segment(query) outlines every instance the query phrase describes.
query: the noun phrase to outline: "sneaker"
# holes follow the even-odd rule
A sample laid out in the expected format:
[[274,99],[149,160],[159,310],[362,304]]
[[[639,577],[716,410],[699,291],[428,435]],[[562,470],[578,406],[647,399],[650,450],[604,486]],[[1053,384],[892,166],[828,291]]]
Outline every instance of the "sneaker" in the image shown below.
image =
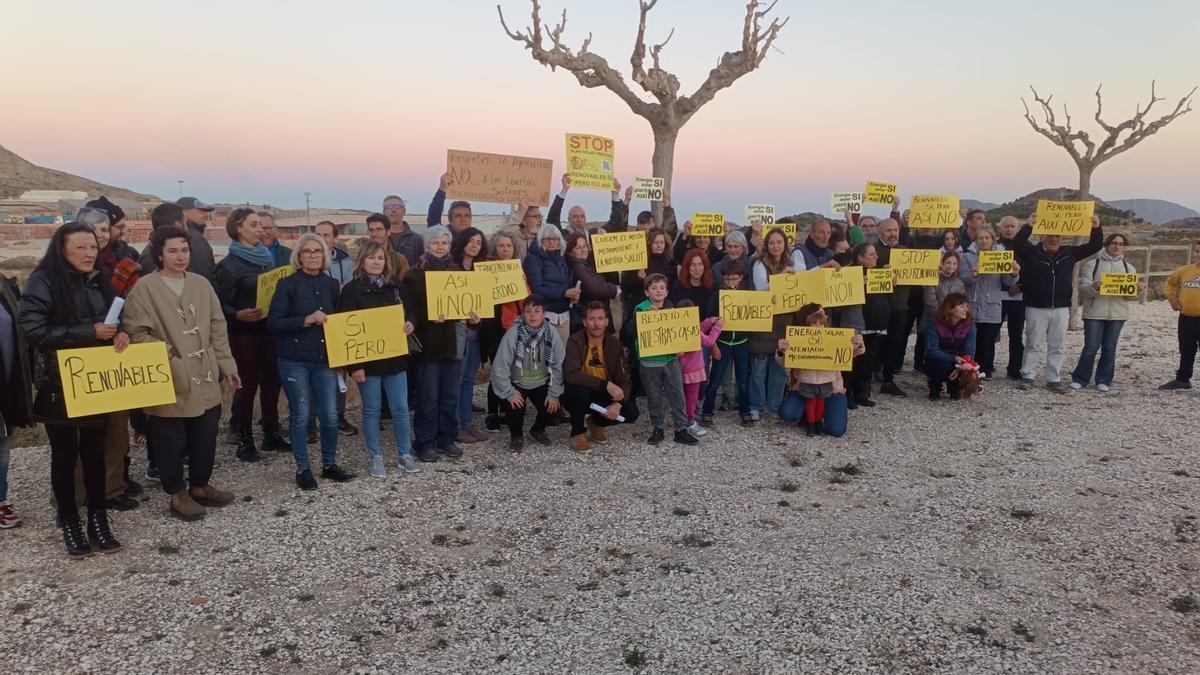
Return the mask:
[[1163,391],[1186,390],[1190,390],[1192,387],[1190,382],[1186,382],[1176,379],[1175,379],[1158,387],[1158,389]]
[[131,498],[124,494],[122,494],[112,499],[106,500],[106,504],[107,508],[119,511],[130,511],[135,509],[139,506],[139,502]]
[[520,453],[524,447],[524,436],[516,436],[510,438],[509,444],[508,446],[510,451],[514,453]]
[[6,501],[0,504],[0,529],[10,529],[19,527],[23,524],[23,519],[14,513],[12,505]]
[[1047,390],[1056,393],[1062,394],[1067,393],[1067,389],[1063,385],[1061,382],[1048,382],[1046,385]]
[[1106,384],[1097,384],[1096,389],[1101,392],[1110,392],[1110,386]]
[[356,477],[351,473],[344,470],[336,464],[324,465],[321,473],[322,477],[337,482],[347,482]]
[[406,473],[417,473],[421,472],[421,468],[414,459],[412,453],[404,453],[399,455],[398,459],[401,467]]
[[431,448],[418,451],[417,458],[420,462],[429,463],[434,463],[439,461],[439,457],[437,452]]
[[501,431],[501,422],[498,415],[487,415],[485,419],[485,428],[487,432],[496,433]]
[[660,428],[653,429],[653,432],[646,443],[657,446],[665,440],[665,435],[664,430]]
[[598,444],[606,444],[608,441],[604,428],[596,422],[594,416],[587,416],[586,423],[587,429],[591,440]]
[[369,469],[369,475],[375,478],[386,478],[387,474],[383,457],[381,455],[377,456],[372,456]]
[[148,465],[146,470],[145,477],[147,482],[154,483],[160,482],[160,474],[158,468],[152,465]]
[[529,436],[540,445],[545,446],[551,445],[551,441],[543,430],[535,431],[531,430]]
[[707,428],[714,428],[714,420],[712,415],[708,414],[703,414],[701,417],[699,422],[700,426]]
[[451,459],[457,459],[463,457],[463,451],[453,443],[449,443],[446,447],[437,449],[437,452]]
[[1072,381],[1069,386],[1071,390],[1079,390],[1083,389],[1084,385],[1076,381]]
[[1034,380],[1029,378],[1021,378],[1021,379],[1017,386],[1019,390],[1026,391],[1031,390],[1034,384]]
[[460,427],[460,428],[456,436],[456,442],[466,444],[473,444],[479,442],[480,439],[477,439],[474,435],[469,432],[467,427]]
[[351,423],[343,416],[338,419],[338,429],[341,434],[347,436],[353,436],[359,434],[359,429]]
[[314,490],[318,488],[318,483],[315,479],[310,469],[306,469],[301,472],[297,473],[295,481],[298,487],[303,490]]
[[675,443],[683,444],[685,445],[694,446],[699,444],[699,440],[687,430],[679,430],[674,433],[673,439]]
[[753,422],[758,422],[760,419],[760,411],[755,410],[751,410],[749,414],[750,418]]
[[687,429],[688,433],[695,437],[699,438],[709,433],[696,422],[694,420]]
[[569,440],[569,446],[572,451],[581,454],[589,454],[591,451],[591,446],[587,436],[587,434],[578,434],[580,435],[572,436]]
[[907,397],[907,393],[901,389],[893,382],[883,384],[880,389],[881,393],[902,398]]

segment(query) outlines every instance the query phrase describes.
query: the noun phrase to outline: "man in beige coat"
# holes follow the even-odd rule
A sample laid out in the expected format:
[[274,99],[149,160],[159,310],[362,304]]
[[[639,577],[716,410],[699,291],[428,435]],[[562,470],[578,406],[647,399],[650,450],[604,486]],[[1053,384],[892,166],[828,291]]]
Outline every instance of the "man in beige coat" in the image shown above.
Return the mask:
[[[158,271],[143,278],[128,296],[124,312],[124,327],[133,343],[166,342],[176,396],[176,403],[147,408],[150,448],[158,464],[163,490],[170,495],[170,511],[186,521],[204,517],[207,506],[224,506],[232,502],[235,495],[209,486],[214,460],[222,397],[221,378],[237,389],[241,384],[230,348],[224,316],[214,289],[203,276],[187,272],[191,254],[186,233],[170,226],[152,231],[149,246]],[[188,479],[185,485],[183,459],[188,458]]]

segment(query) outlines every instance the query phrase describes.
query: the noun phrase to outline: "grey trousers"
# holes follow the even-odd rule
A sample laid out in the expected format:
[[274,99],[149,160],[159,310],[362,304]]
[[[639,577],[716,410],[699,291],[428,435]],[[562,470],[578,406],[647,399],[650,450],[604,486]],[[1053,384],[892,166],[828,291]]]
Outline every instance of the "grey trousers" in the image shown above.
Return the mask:
[[681,372],[678,360],[673,360],[659,367],[649,367],[644,364],[640,365],[641,382],[646,395],[650,418],[654,429],[663,429],[665,416],[664,405],[669,405],[675,431],[682,431],[687,429],[689,425],[685,411],[685,404]]

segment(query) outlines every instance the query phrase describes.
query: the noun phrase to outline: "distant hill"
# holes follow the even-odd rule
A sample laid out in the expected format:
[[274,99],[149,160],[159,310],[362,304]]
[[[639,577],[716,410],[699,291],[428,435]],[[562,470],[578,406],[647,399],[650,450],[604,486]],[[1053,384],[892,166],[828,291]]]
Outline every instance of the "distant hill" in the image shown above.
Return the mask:
[[1162,224],[1177,220],[1200,217],[1200,213],[1190,208],[1168,201],[1157,199],[1125,199],[1108,201],[1109,205],[1117,209],[1133,212],[1136,216],[1149,223]]
[[[1039,199],[1066,201],[1078,200],[1078,190],[1063,187],[1042,189],[988,210],[988,221],[993,222],[1006,215],[1011,215],[1021,219],[1027,218],[1035,213]],[[1139,222],[1141,219],[1134,216],[1132,212],[1115,208],[1108,203],[1092,194],[1092,198],[1096,203],[1095,212],[1103,221]]]
[[1187,218],[1179,219],[1168,222],[1162,224],[1162,228],[1171,229],[1200,229],[1200,216]]
[[970,209],[981,209],[987,211],[998,208],[1000,205],[995,203],[979,201],[977,200],[960,198],[959,203],[961,208]]
[[81,191],[86,192],[92,197],[103,195],[111,197],[139,201],[161,201],[158,197],[104,184],[67,173],[37,166],[0,145],[0,198],[16,198],[26,191],[39,189]]

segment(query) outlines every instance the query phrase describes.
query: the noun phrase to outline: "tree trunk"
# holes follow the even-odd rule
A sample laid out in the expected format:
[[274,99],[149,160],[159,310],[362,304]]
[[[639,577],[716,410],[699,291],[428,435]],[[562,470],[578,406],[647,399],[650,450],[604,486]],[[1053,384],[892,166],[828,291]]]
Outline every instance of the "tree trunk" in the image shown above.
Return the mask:
[[[655,144],[652,161],[652,176],[664,178],[665,184],[665,189],[670,191],[672,186],[673,163],[675,147],[679,129],[668,124],[652,124]],[[663,222],[663,204],[655,201],[652,206],[655,222],[661,226]],[[674,233],[667,233],[670,237],[674,238]],[[680,216],[680,227],[684,218]]]
[[[1080,269],[1085,262],[1081,261],[1073,268],[1072,289],[1072,299],[1069,314],[1069,330],[1078,331],[1082,329],[1081,310],[1077,288],[1075,282]],[[1082,201],[1090,198],[1090,186],[1092,174],[1095,167],[1080,165],[1079,170],[1079,184],[1078,199]]]
[[1079,200],[1086,200],[1090,198],[1090,186],[1092,174],[1095,167],[1089,166],[1079,166]]

